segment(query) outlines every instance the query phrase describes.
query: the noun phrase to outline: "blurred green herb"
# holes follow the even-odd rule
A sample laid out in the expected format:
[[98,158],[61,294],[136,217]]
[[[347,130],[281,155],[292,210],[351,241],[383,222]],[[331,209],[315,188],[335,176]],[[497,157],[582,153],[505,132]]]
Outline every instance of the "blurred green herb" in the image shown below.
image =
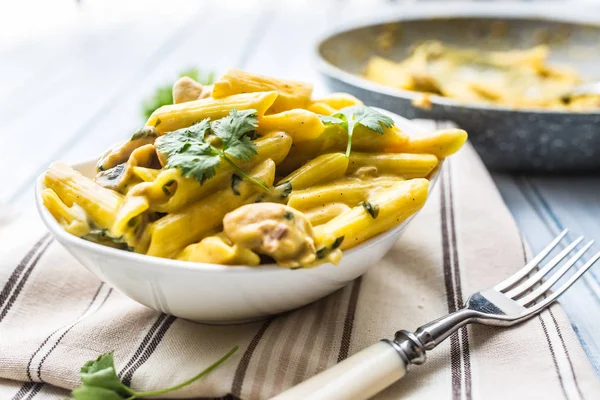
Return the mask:
[[121,382],[117,375],[115,367],[112,353],[107,353],[85,363],[80,372],[80,377],[83,383],[72,391],[73,397],[77,400],[121,400],[126,399],[131,400],[139,398],[160,395],[177,390],[189,385],[213,371],[230,357],[238,350],[238,346],[236,346],[224,356],[195,376],[184,382],[169,388],[151,391],[141,392],[137,392]]
[[[164,105],[173,104],[172,89],[174,82],[170,84],[166,84],[157,88],[152,95],[145,99],[142,104],[142,108],[143,116],[147,119],[157,109]],[[197,68],[191,68],[184,71],[179,74],[179,78],[187,76],[193,79],[203,85],[209,85],[215,82],[215,75],[213,72],[205,73],[200,72]]]

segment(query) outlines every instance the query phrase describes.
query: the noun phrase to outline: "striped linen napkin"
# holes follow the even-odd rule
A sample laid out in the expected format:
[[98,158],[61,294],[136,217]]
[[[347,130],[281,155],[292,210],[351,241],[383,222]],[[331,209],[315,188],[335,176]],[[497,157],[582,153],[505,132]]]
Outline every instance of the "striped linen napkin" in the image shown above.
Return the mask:
[[[182,382],[208,366],[237,344],[241,349],[228,361],[205,378],[168,397],[240,399],[266,399],[404,327],[409,330],[458,308],[468,294],[499,281],[523,265],[526,256],[518,229],[487,172],[472,147],[468,145],[447,162],[431,200],[384,259],[362,277],[328,297],[304,308],[260,322],[233,326],[207,326],[172,317],[141,306],[93,277],[50,236],[36,218],[12,220],[0,216],[0,399],[63,399],[79,382],[79,367],[99,354],[114,350],[117,371],[124,382],[136,389],[151,390]],[[377,399],[594,399],[600,392],[600,386],[561,307],[556,304],[538,317],[512,329],[476,326],[464,328],[429,354],[428,363],[413,369],[403,380],[378,395]]]

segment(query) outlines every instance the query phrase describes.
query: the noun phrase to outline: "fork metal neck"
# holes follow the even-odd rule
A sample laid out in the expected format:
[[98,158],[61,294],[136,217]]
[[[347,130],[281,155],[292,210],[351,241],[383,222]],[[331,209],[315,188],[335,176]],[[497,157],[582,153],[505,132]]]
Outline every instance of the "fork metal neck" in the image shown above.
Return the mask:
[[388,343],[392,345],[403,359],[407,365],[412,364],[421,364],[425,362],[426,358],[426,350],[431,350],[455,332],[461,327],[473,321],[477,313],[468,309],[461,309],[424,325],[420,327],[413,333],[403,330],[396,332],[394,340],[384,340]]

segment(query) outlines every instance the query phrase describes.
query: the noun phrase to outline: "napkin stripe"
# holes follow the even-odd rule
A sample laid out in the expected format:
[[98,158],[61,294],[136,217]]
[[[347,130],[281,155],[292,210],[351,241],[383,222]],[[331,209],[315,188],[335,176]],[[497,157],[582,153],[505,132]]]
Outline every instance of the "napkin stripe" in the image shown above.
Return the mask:
[[348,357],[349,350],[356,310],[362,279],[362,276],[353,281],[353,282],[345,319],[339,352],[337,361],[340,362]]
[[[324,352],[327,342],[328,336],[321,335],[320,333],[321,329],[326,330],[327,327],[323,325],[326,313],[331,307],[333,296],[330,296],[318,303],[317,309],[313,311],[316,315],[309,329],[308,335],[304,343],[300,354],[313,354],[314,348],[319,337],[323,337],[324,341],[319,353],[320,354]],[[298,364],[296,368],[295,375],[297,377],[304,378],[308,365],[309,357],[302,357],[298,360]]]
[[[451,242],[452,248],[454,269],[456,298],[456,305],[457,309],[463,305],[464,301],[462,290],[460,269],[457,240],[455,216],[455,209],[453,188],[452,181],[452,172],[453,166],[452,162],[448,162],[448,186],[450,209],[450,222]],[[467,326],[458,330],[461,337],[463,365],[464,367],[465,391],[466,399],[471,399],[472,383],[470,356],[470,349]]]
[[[294,348],[302,335],[302,329],[307,323],[312,313],[319,313],[319,310],[314,310],[314,308],[310,306],[295,314],[295,321],[288,324],[290,333],[288,333],[287,337],[284,341],[283,348],[278,357],[282,360],[291,361]],[[273,391],[278,392],[282,390],[290,365],[290,361],[286,364],[281,363],[275,371],[274,374]],[[312,332],[307,333],[308,341],[314,342],[315,341],[310,339]]]
[[51,235],[47,233],[39,239],[27,253],[17,266],[13,271],[7,282],[0,293],[0,309],[3,307],[11,292],[16,284],[22,273],[31,260],[45,241]]
[[53,242],[53,238],[51,238],[37,254],[36,258],[31,262],[23,274],[21,279],[17,285],[14,291],[0,314],[0,323],[2,321],[12,307],[19,295],[29,277],[43,255],[48,248]]
[[[45,384],[41,383],[27,382],[21,388],[15,395],[11,400],[29,400],[36,396]],[[28,396],[25,398],[26,394]]]
[[321,371],[327,368],[330,357],[333,350],[333,342],[335,338],[338,327],[337,321],[343,304],[344,295],[344,291],[343,289],[336,292],[331,309],[329,317],[327,321],[325,333],[325,342],[320,353],[317,364],[317,371]]
[[[41,376],[42,367],[46,360],[49,356],[56,348],[69,331],[80,322],[82,321],[82,317],[80,319],[67,328],[60,336],[56,342],[44,356],[41,360],[37,368],[37,375],[41,382],[44,382]],[[109,297],[114,290],[110,287],[106,295],[102,301],[98,306],[92,313],[94,313],[100,309],[106,302]]]
[[542,314],[538,314],[538,318],[541,324],[542,329],[546,339],[551,356],[553,363],[559,379],[559,382],[565,398],[569,399],[568,395],[565,388],[562,375],[561,375],[555,351],[545,323],[541,315]]
[[[558,377],[559,381],[563,394],[566,399],[569,399],[566,389],[564,385],[563,379],[558,363],[555,351],[545,323],[543,319],[541,314],[538,314],[537,317],[539,319],[548,347],[551,356],[555,371]],[[524,240],[521,234],[520,236],[521,244],[523,255],[523,260],[524,264],[528,264],[529,260]],[[572,376],[575,376],[574,371]],[[578,384],[577,389],[579,390]]]
[[29,399],[37,394],[43,385],[44,384],[31,382],[26,382],[19,390],[11,399],[12,400],[21,400],[28,394],[33,390],[33,396],[28,396],[28,400]]
[[258,364],[260,367],[253,373],[253,383],[250,395],[251,398],[259,398],[268,375],[268,370],[267,366],[271,364],[271,360],[273,356],[274,348],[281,334],[286,329],[286,323],[296,314],[288,314],[284,317],[281,317],[276,320],[266,339],[265,339],[267,343],[263,346],[258,359]]
[[137,361],[146,347],[148,343],[154,335],[158,328],[162,323],[167,316],[165,313],[161,313],[157,318],[146,334],[142,340],[135,353],[122,370],[118,373],[118,377],[122,378],[123,374]]
[[[32,356],[31,356],[27,365],[27,376],[29,381],[33,381],[31,373],[31,368],[33,361],[37,355],[51,338],[55,334],[62,329],[63,329],[68,325],[63,325],[50,333],[42,342],[38,348],[34,352]],[[92,306],[97,298],[100,292],[104,285],[104,283],[101,283],[94,295],[91,301],[85,310],[78,318],[78,319],[82,317]]]
[[[440,189],[441,223],[443,259],[443,272],[445,283],[448,312],[456,312],[456,300],[452,285],[452,275],[449,240],[447,208],[446,187],[446,173],[441,175]],[[460,364],[459,344],[457,334],[453,334],[450,338],[451,373],[452,391],[452,399],[460,399],[461,395],[461,390],[462,374]]]
[[584,398],[583,394],[580,388],[575,372],[572,361],[570,357],[569,353],[560,328],[558,323],[551,308],[549,306],[548,310],[559,337],[569,365],[576,388],[578,392],[582,399]]
[[149,358],[154,352],[162,340],[166,333],[173,323],[177,318],[173,316],[168,316],[148,345],[146,349],[139,359],[133,364],[127,373],[125,373],[122,380],[125,385],[130,386],[133,375]]
[[236,396],[241,396],[241,392],[247,370],[253,355],[264,334],[274,320],[275,319],[269,319],[263,323],[263,324],[254,336],[243,355],[239,363],[235,373],[231,391]]
[[[454,202],[449,162],[445,174],[442,174],[440,192],[441,200],[440,204],[443,259],[443,273],[445,282],[447,302],[449,312],[455,312],[460,306],[462,302],[462,291],[460,277],[458,257],[458,250],[456,242],[456,232],[454,212]],[[451,374],[452,390],[453,399],[461,399],[463,391],[463,372],[464,374],[464,392],[467,399],[471,399],[471,377],[469,343],[468,336],[465,327],[450,337]]]

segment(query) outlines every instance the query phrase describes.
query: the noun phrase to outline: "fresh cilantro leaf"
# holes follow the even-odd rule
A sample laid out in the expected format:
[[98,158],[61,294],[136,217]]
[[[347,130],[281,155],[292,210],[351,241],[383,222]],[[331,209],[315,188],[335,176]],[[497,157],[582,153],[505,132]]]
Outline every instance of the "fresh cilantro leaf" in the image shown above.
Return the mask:
[[154,142],[158,152],[166,154],[169,157],[175,154],[183,152],[193,146],[201,146],[206,145],[205,138],[206,133],[209,131],[210,127],[209,119],[205,119],[189,127],[180,129],[161,136]]
[[76,400],[121,400],[126,399],[131,400],[144,397],[156,396],[175,391],[184,387],[207,375],[233,355],[239,349],[236,345],[232,350],[198,374],[184,382],[169,388],[158,390],[143,392],[138,392],[130,388],[121,382],[117,376],[112,353],[103,354],[96,359],[86,362],[79,373],[83,384],[71,391],[73,396]]
[[[172,89],[173,83],[163,85],[157,88],[154,93],[143,101],[142,106],[142,113],[147,120],[154,111],[164,105],[173,104]],[[209,85],[215,82],[215,75],[212,71],[206,74],[201,73],[197,68],[191,68],[178,74],[180,78],[186,76],[191,78],[203,85]]]
[[341,109],[336,113],[331,116],[320,116],[321,121],[326,125],[339,125],[348,133],[348,142],[346,152],[346,157],[349,157],[352,144],[352,138],[354,129],[357,125],[361,125],[380,134],[384,134],[384,127],[391,128],[394,124],[391,118],[367,106],[358,105],[356,106],[351,106]]
[[235,108],[231,110],[229,115],[219,120],[215,121],[211,124],[213,132],[221,141],[223,145],[223,151],[234,158],[242,160],[248,160],[253,156],[257,154],[256,147],[248,135],[255,130],[258,125],[258,118],[256,114],[256,110],[251,109],[249,110],[237,111]]
[[[166,158],[165,168],[178,168],[184,177],[192,177],[202,183],[214,176],[222,160],[231,165],[241,177],[249,180],[269,192],[269,187],[245,173],[232,159],[248,160],[257,154],[255,143],[251,141],[250,137],[258,123],[256,111],[252,109],[239,112],[233,108],[229,115],[219,120],[212,122],[206,119],[187,128],[183,128],[166,134],[156,140],[155,145],[158,152]],[[205,136],[210,131],[219,138],[222,146],[218,147],[206,141]]]
[[346,123],[345,116],[344,119],[332,116],[319,115],[320,120],[325,124],[330,124],[343,125]]
[[192,177],[202,183],[211,178],[216,174],[216,170],[220,165],[220,161],[219,152],[214,149],[209,143],[205,142],[201,144],[193,144],[187,143],[182,147],[180,151],[168,156],[168,160],[165,168],[178,168],[181,172],[182,176],[187,177]]

